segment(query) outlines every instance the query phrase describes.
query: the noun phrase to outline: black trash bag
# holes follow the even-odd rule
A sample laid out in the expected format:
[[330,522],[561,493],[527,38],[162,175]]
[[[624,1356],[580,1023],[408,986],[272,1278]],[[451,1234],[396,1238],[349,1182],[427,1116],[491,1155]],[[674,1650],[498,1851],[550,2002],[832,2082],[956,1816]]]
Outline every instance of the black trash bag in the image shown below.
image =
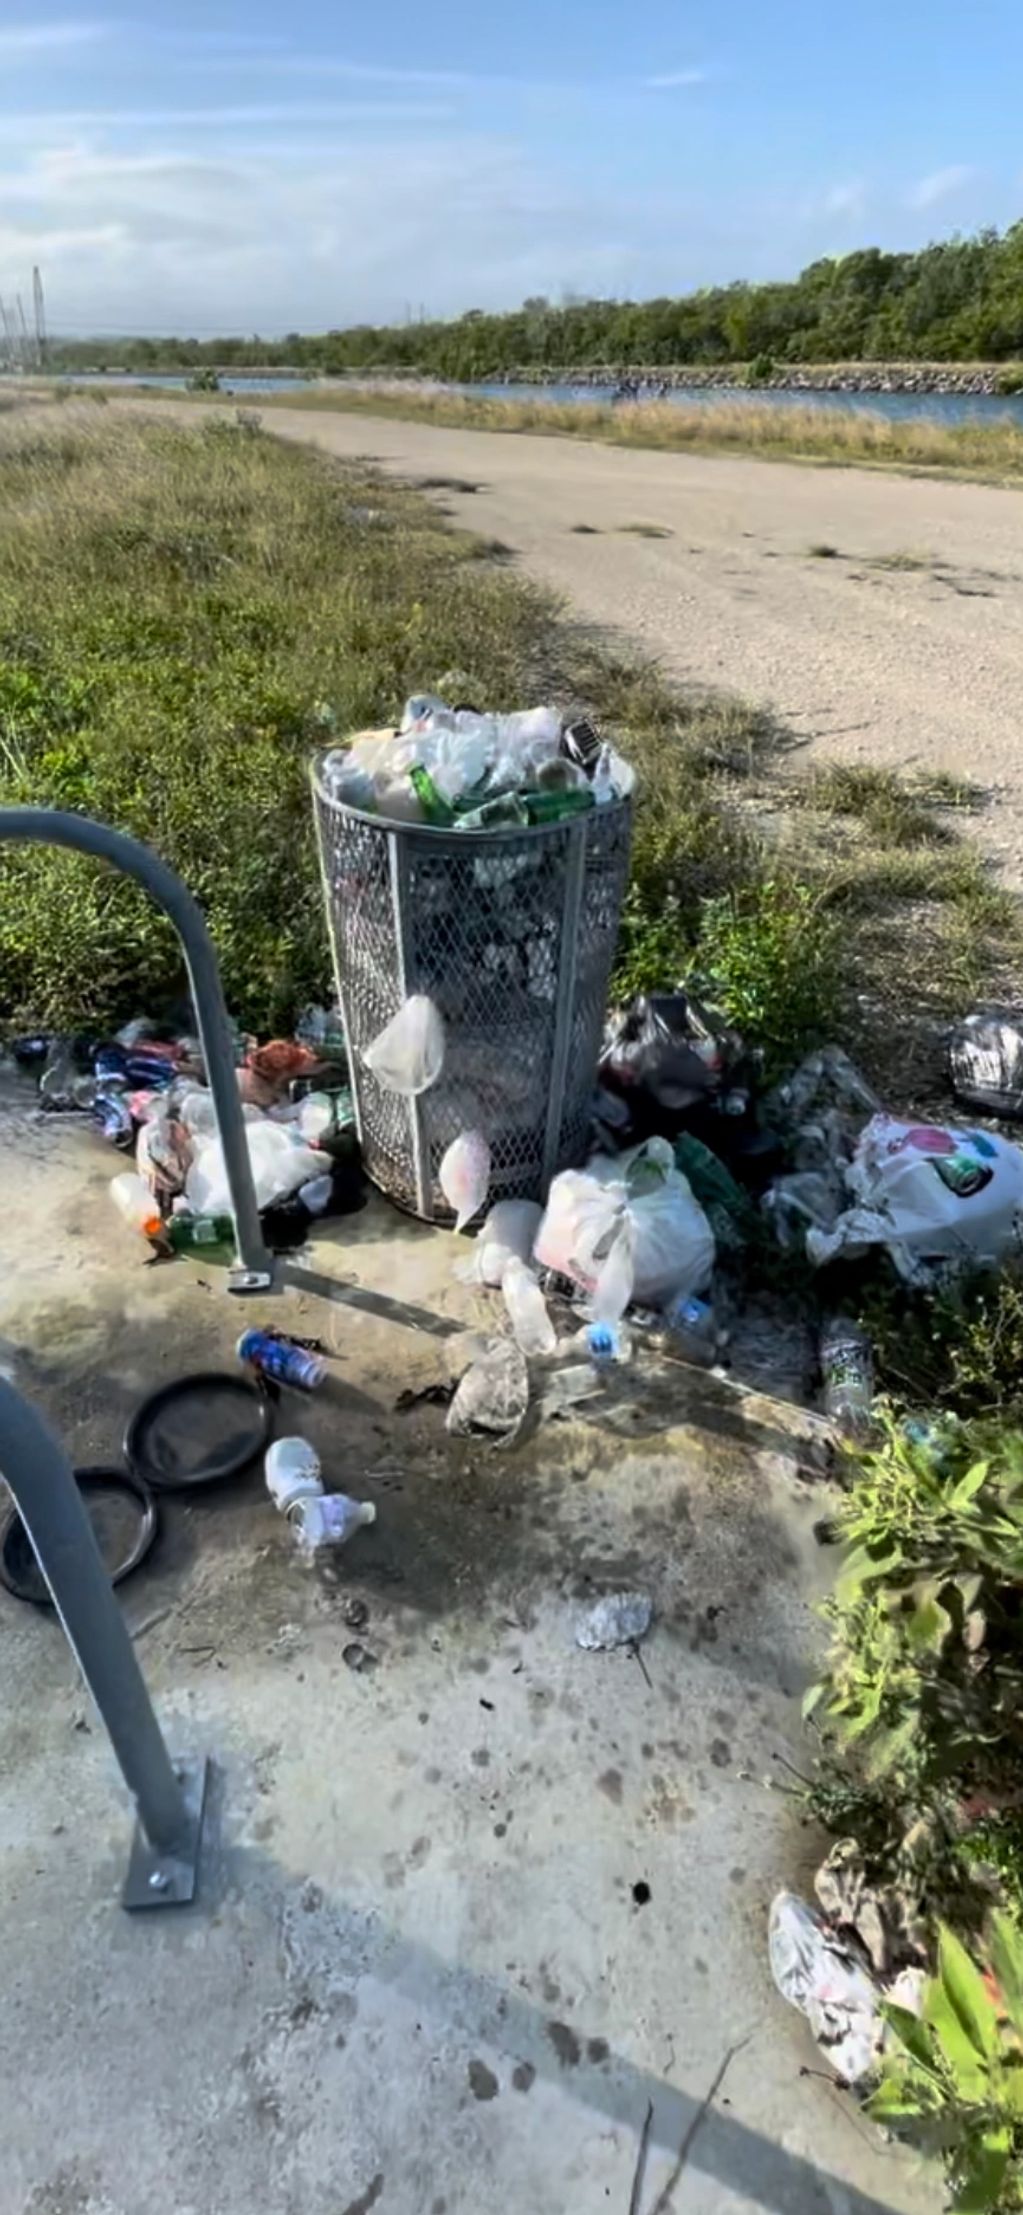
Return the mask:
[[747,1115],[752,1084],[752,1068],[741,1039],[725,1022],[684,991],[669,994],[637,996],[625,1009],[611,1014],[599,1068],[600,1085],[621,1098],[629,1106],[631,1127],[618,1143],[633,1143],[655,1133],[670,1136],[711,1114],[742,1120]]
[[949,1039],[948,1060],[951,1085],[956,1098],[965,1105],[1003,1119],[1023,1121],[1023,1009],[991,1008],[974,1012],[954,1028]]

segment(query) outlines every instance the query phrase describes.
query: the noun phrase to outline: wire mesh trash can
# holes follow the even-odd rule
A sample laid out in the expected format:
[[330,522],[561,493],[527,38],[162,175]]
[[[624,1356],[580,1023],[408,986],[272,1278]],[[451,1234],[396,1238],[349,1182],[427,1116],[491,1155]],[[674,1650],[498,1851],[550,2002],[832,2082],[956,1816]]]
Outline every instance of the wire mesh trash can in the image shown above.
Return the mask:
[[[329,796],[313,767],[313,795],[328,920],[364,1166],[372,1179],[390,1198],[428,1221],[453,1220],[438,1183],[438,1167],[449,1144],[463,1131],[478,1127],[489,1141],[492,1163],[489,1198],[544,1198],[551,1176],[584,1156],[607,994],[627,878],[631,827],[631,799],[617,799],[564,821],[525,830],[461,833],[402,823],[357,810]],[[384,1089],[363,1064],[364,1052],[412,993],[433,999],[444,1019],[447,1051],[439,1078],[427,1091],[412,1099]]]

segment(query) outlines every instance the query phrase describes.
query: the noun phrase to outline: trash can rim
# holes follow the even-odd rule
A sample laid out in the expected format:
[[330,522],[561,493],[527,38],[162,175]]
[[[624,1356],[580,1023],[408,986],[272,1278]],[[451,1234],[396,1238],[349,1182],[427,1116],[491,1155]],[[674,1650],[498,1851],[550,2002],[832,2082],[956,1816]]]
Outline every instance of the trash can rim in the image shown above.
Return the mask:
[[310,761],[310,777],[315,795],[324,806],[354,822],[364,823],[379,831],[397,833],[417,839],[457,841],[459,848],[471,852],[476,842],[511,843],[540,839],[598,821],[608,820],[620,812],[631,808],[636,793],[618,795],[596,807],[552,822],[527,826],[511,825],[460,833],[454,825],[442,826],[411,822],[360,809],[338,799],[327,791],[321,780],[317,757]]

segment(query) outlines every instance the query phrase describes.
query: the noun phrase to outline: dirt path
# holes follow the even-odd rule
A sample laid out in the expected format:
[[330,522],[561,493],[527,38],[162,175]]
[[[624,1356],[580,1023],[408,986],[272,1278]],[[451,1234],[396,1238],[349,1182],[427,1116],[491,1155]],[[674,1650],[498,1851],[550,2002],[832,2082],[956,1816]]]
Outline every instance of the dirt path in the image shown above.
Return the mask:
[[[815,755],[958,772],[980,781],[992,798],[979,827],[987,849],[1013,877],[1023,877],[1023,497],[1014,490],[750,460],[638,452],[554,439],[456,431],[363,416],[273,409],[263,416],[267,428],[343,456],[371,455],[407,477],[442,480],[437,491],[457,520],[508,544],[529,568],[564,593],[579,616],[631,635],[682,680],[730,689],[772,706]],[[629,526],[655,527],[669,535],[647,538]]]

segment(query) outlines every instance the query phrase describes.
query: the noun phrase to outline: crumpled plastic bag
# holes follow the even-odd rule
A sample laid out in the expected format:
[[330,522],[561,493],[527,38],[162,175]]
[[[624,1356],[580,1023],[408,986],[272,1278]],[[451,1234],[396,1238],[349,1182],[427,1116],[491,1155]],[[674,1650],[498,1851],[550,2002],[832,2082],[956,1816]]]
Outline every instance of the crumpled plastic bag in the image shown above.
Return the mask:
[[532,1255],[534,1243],[543,1215],[543,1209],[539,1203],[528,1200],[505,1200],[497,1203],[490,1211],[474,1244],[469,1261],[457,1268],[456,1273],[463,1282],[482,1284],[496,1289],[501,1286],[506,1266],[514,1258],[528,1264]]
[[687,992],[638,996],[611,1020],[601,1056],[600,1081],[628,1102],[635,1121],[637,1135],[648,1129],[664,1130],[666,1119],[679,1121],[693,1107],[714,1103],[739,1069],[745,1055],[741,1039],[720,1017],[711,1013]]
[[823,2057],[848,2084],[856,2083],[877,2068],[885,2038],[885,2025],[879,2011],[881,1994],[850,1948],[829,1928],[822,1917],[795,1895],[782,1891],[772,1902],[769,1918],[769,1958],[774,1981],[782,1996],[805,2016]]
[[955,1027],[948,1043],[949,1078],[958,1101],[972,1108],[1007,1119],[1023,1120],[1023,1010],[993,1008],[974,1012]]
[[856,1204],[840,1216],[831,1230],[809,1229],[805,1248],[813,1264],[822,1265],[840,1254],[858,1255],[874,1244],[885,1244],[900,1275],[909,1283],[928,1284],[943,1264],[995,1265],[1020,1244],[1023,1221],[1023,1151],[1003,1138],[982,1131],[899,1122],[883,1114],[872,1119],[862,1133],[846,1173],[847,1192]]
[[534,1249],[537,1261],[590,1292],[596,1319],[613,1322],[633,1300],[655,1308],[702,1291],[711,1277],[716,1247],[708,1220],[675,1162],[670,1143],[655,1137],[621,1157],[593,1156],[585,1171],[565,1171],[551,1182],[547,1206]]
[[502,1444],[512,1444],[526,1416],[529,1395],[528,1372],[525,1358],[513,1339],[495,1338],[487,1341],[483,1351],[462,1376],[447,1414],[447,1429],[455,1435],[470,1436],[479,1430],[496,1434]]
[[363,1063],[384,1089],[414,1098],[429,1089],[439,1077],[445,1055],[445,1036],[443,1020],[434,1002],[425,995],[416,994],[409,997],[391,1020],[363,1052]]
[[438,1177],[443,1195],[456,1214],[456,1230],[460,1231],[481,1209],[486,1199],[491,1172],[491,1153],[486,1138],[476,1129],[463,1132],[449,1145],[440,1163]]
[[[323,1175],[323,1157],[291,1136],[291,1127],[263,1120],[246,1122],[245,1129],[258,1209],[262,1210],[296,1192],[299,1187]],[[231,1198],[222,1144],[216,1136],[199,1141],[185,1181],[185,1195],[196,1215],[214,1215],[231,1213]]]

